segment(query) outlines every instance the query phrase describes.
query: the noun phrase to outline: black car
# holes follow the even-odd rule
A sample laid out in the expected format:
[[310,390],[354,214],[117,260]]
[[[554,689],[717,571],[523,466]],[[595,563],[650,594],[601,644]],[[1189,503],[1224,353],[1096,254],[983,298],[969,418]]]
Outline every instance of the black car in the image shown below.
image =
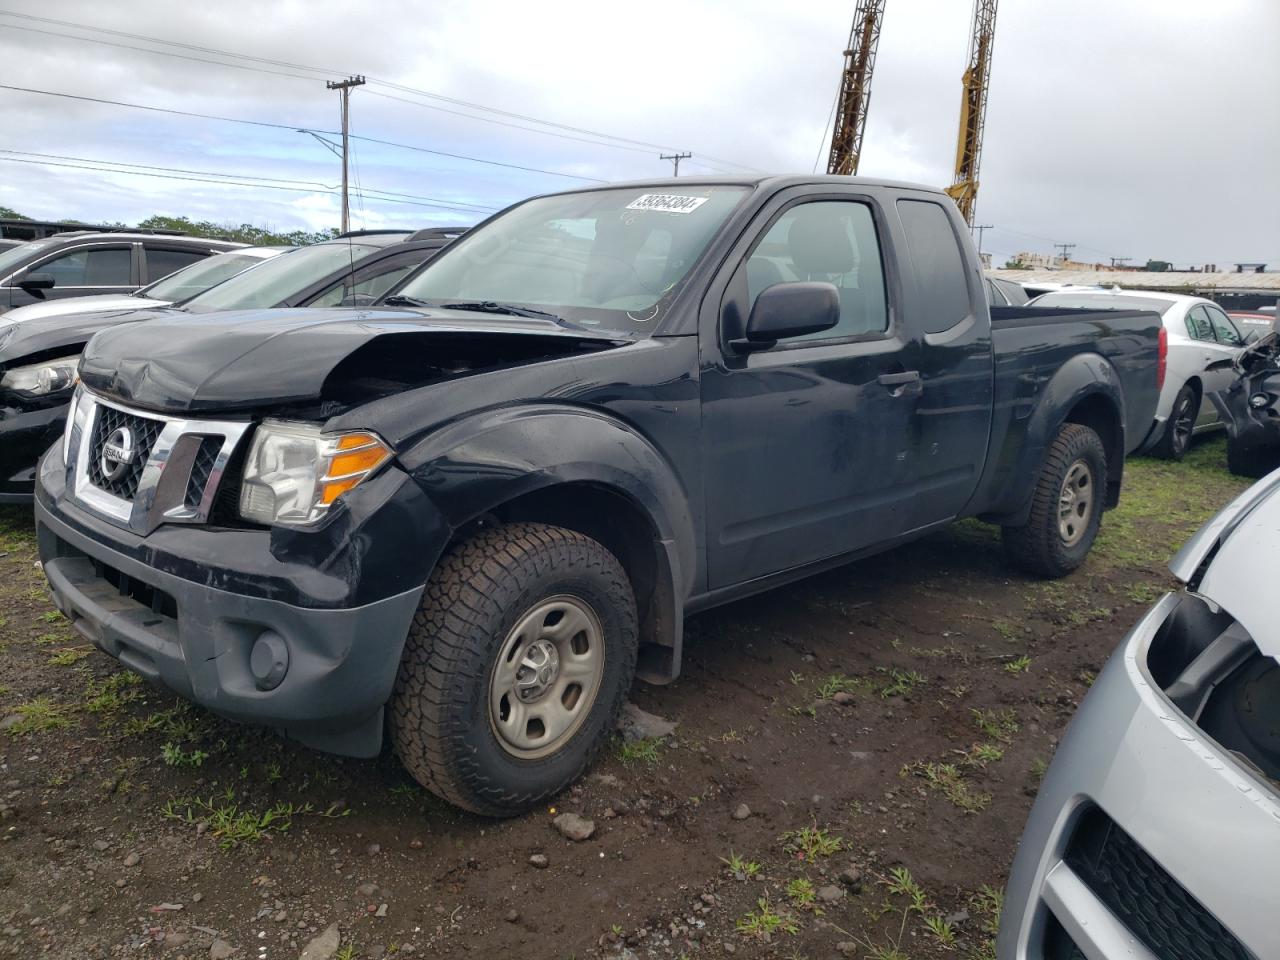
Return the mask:
[[358,232],[281,254],[233,277],[178,305],[34,318],[8,324],[0,317],[0,502],[30,502],[36,459],[62,432],[79,356],[88,340],[98,331],[126,322],[153,320],[166,316],[281,307],[358,307],[373,303],[464,231],[460,228],[434,228],[417,231]]
[[665,683],[680,673],[684,616],[904,542],[970,515],[1001,526],[1010,559],[1035,574],[1061,577],[1081,564],[1121,487],[1125,456],[1149,433],[1160,384],[1158,313],[988,306],[965,221],[943,191],[851,177],[668,179],[531,198],[488,220],[373,308],[246,311],[115,326],[86,346],[66,434],[41,459],[34,507],[43,569],[72,630],[150,680],[228,717],[273,726],[317,748],[371,758],[387,732],[410,774],[452,803],[486,815],[509,815],[543,803],[577,776],[610,737],[634,676]]
[[55,298],[131,292],[213,254],[246,246],[239,243],[195,237],[137,232],[75,231],[27,242],[0,252],[0,313],[19,306]]

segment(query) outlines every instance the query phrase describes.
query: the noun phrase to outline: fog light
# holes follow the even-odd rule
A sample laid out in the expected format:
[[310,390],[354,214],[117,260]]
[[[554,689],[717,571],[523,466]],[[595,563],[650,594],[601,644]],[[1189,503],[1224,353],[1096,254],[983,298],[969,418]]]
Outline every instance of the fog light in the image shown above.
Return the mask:
[[1269,406],[1272,398],[1266,393],[1255,393],[1250,397],[1249,402],[1254,409],[1263,409]]
[[289,663],[288,647],[284,639],[276,632],[268,630],[259,636],[252,647],[249,660],[250,671],[258,688],[265,691],[273,689],[281,683],[287,671]]

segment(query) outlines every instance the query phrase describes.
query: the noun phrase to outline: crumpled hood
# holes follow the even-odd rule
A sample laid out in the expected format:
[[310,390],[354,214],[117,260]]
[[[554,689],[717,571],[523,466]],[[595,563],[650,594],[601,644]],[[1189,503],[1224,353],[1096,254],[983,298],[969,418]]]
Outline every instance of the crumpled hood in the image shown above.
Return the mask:
[[616,333],[583,330],[552,321],[444,310],[283,308],[198,315],[179,314],[145,324],[130,324],[102,331],[89,342],[80,365],[81,378],[89,389],[128,404],[163,412],[246,409],[319,399],[330,371],[359,348],[382,337],[405,337],[405,349],[423,350],[423,365],[430,361],[430,348],[423,340],[468,338],[541,339],[611,342],[621,339]]
[[1280,469],[1255,484],[1225,507],[1192,537],[1170,563],[1170,570],[1195,592],[1223,608],[1247,630],[1257,646],[1264,654],[1280,661],[1280,602],[1274,593],[1276,556],[1280,556]]
[[136,320],[148,320],[178,312],[161,304],[149,309],[139,309],[148,301],[129,298],[133,301],[131,308],[71,314],[41,316],[18,321],[10,320],[15,310],[0,317],[0,366],[21,362],[23,358],[64,347],[70,347],[70,354],[78,353],[80,347],[98,332],[109,327]]

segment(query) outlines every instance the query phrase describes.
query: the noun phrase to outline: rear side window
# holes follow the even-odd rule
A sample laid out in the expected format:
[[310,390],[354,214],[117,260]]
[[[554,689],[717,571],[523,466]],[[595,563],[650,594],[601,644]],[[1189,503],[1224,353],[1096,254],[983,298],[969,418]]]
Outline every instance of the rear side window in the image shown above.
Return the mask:
[[1186,317],[1186,326],[1188,334],[1192,339],[1211,342],[1215,340],[1211,322],[1204,308],[1200,306],[1196,306],[1189,311]]
[[149,282],[154,282],[198,261],[205,259],[205,253],[196,251],[144,247],[147,266],[147,275]]
[[806,336],[787,339],[788,343],[849,337],[884,332],[889,325],[880,249],[870,208],[855,201],[814,201],[791,207],[774,222],[746,262],[747,286],[751,305],[762,291],[779,282],[820,281],[835,284],[840,298],[840,320],[835,328]]
[[971,308],[964,262],[949,216],[941,205],[927,201],[901,200],[896,203],[905,234],[919,297],[918,307],[925,333],[937,333],[950,329],[969,315]]
[[1004,295],[1002,290],[994,283],[992,279],[986,278],[985,283],[987,289],[989,304],[992,306],[1007,306],[1008,302]]
[[1218,342],[1228,346],[1243,346],[1243,338],[1238,330],[1224,312],[1214,307],[1203,307],[1208,315]]
[[75,287],[131,287],[131,249],[127,247],[83,249],[67,253],[32,267],[30,272],[48,274],[54,278],[56,288]]

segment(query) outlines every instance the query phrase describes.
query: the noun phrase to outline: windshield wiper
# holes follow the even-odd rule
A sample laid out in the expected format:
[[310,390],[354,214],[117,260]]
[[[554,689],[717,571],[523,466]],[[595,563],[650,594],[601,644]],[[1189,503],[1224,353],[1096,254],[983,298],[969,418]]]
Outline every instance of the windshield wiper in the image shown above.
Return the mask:
[[420,299],[402,295],[392,295],[382,300],[380,305],[391,306],[429,307],[433,305]]
[[493,314],[533,318],[550,319],[563,324],[575,326],[556,314],[531,308],[491,301],[470,301],[464,302],[441,304],[441,309],[465,310]]

